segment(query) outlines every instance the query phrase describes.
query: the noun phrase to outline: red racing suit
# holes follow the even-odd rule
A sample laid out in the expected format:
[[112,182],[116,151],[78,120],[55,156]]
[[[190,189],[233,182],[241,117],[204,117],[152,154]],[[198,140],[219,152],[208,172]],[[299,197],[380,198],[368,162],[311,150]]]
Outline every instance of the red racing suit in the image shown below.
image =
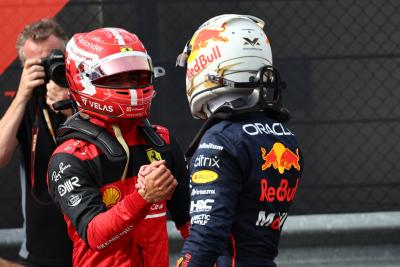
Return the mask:
[[[167,207],[178,229],[184,229],[190,219],[189,214],[189,199],[188,178],[185,160],[176,142],[170,137],[167,129],[162,127],[156,127],[156,131],[166,143],[166,150],[160,151],[148,144],[136,125],[128,124],[120,126],[124,139],[129,147],[130,157],[126,178],[120,179],[126,163],[112,161],[95,145],[87,141],[70,139],[61,144],[55,151],[50,160],[48,170],[48,181],[49,191],[55,202],[61,209],[68,227],[68,233],[73,243],[73,266],[169,266],[168,249],[168,237],[166,228],[167,214]],[[150,204],[143,199],[135,188],[138,172],[141,165],[147,164],[156,159],[165,159],[167,166],[179,183],[170,201]],[[107,129],[109,133],[113,135],[113,130],[105,123],[92,119],[91,121]]]

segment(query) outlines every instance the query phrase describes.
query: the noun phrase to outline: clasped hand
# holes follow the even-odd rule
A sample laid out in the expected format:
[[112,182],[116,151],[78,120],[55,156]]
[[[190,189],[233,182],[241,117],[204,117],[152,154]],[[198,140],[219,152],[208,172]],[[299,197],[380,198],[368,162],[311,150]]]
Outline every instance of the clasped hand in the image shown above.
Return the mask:
[[138,180],[136,186],[140,195],[147,201],[150,203],[154,203],[163,200],[170,199],[178,183],[174,177],[171,172],[165,165],[165,159],[160,161],[155,161],[148,165],[143,165],[140,169],[138,175]]

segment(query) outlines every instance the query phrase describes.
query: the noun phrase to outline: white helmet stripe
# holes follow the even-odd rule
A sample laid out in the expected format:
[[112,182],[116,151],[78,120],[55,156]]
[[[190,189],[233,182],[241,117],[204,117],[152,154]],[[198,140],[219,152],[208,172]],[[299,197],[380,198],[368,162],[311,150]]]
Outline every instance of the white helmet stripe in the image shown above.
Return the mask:
[[119,45],[124,45],[126,44],[124,40],[119,31],[114,28],[105,28],[108,30],[113,34],[117,41]]
[[131,102],[131,106],[137,106],[137,91],[134,89],[130,89],[129,92],[130,90]]

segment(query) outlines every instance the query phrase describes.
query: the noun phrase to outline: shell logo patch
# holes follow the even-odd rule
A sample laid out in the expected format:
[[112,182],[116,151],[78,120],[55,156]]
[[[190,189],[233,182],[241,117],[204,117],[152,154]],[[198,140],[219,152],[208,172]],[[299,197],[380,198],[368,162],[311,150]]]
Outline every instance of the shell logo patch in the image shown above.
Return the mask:
[[102,194],[103,201],[105,204],[107,208],[109,208],[115,205],[121,198],[121,194],[118,188],[116,187],[109,187],[103,191],[103,196]]
[[210,170],[202,170],[194,173],[193,172],[192,178],[192,182],[198,184],[203,184],[207,183],[212,182],[218,179],[219,175],[215,172]]
[[157,151],[153,149],[147,149],[146,151],[148,158],[150,161],[150,162],[162,160],[162,158],[161,154]]

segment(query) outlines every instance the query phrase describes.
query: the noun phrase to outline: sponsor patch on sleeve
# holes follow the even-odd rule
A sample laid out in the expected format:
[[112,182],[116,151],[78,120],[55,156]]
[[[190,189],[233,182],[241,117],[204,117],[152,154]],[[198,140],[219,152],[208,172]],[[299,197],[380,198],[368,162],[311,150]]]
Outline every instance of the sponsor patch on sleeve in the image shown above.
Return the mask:
[[215,171],[209,170],[201,170],[194,173],[193,172],[192,178],[192,182],[198,184],[203,184],[207,183],[212,182],[218,179],[219,176],[218,175]]

